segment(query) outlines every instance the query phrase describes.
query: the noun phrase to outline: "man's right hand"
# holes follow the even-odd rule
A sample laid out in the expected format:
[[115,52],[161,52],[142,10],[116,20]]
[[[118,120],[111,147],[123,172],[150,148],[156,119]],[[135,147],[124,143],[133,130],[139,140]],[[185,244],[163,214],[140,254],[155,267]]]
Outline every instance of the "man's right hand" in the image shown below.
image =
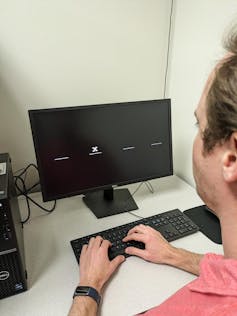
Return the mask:
[[155,263],[168,263],[169,259],[173,256],[175,249],[160,233],[151,227],[143,224],[136,226],[129,231],[127,236],[122,241],[127,242],[133,240],[138,241],[144,243],[145,247],[144,250],[133,247],[127,247],[125,251],[128,254],[138,256],[148,261]]
[[189,272],[194,274],[199,275],[199,265],[203,255],[194,253],[183,249],[172,246],[161,234],[150,226],[146,226],[141,224],[141,225],[136,226],[129,231],[127,236],[122,241],[127,242],[133,240],[143,242],[145,246],[144,250],[133,247],[128,247],[124,250],[128,254],[137,256],[154,263],[167,264]]

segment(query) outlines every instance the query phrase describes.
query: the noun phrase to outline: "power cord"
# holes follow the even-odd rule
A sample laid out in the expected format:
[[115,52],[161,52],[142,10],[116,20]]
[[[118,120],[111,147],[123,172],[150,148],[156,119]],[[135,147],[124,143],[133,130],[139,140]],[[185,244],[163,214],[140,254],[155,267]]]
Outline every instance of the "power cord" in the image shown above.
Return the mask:
[[48,209],[44,207],[31,198],[29,195],[35,187],[36,188],[41,183],[37,182],[28,188],[26,186],[26,182],[27,174],[30,168],[32,168],[32,167],[38,171],[38,167],[34,164],[31,163],[25,168],[20,169],[13,173],[18,175],[14,175],[14,183],[16,188],[19,193],[18,196],[22,195],[26,198],[27,210],[28,210],[26,219],[20,222],[24,224],[30,219],[31,211],[30,206],[30,202],[31,202],[44,211],[48,213],[49,213],[53,212],[56,207],[56,199],[51,209]]

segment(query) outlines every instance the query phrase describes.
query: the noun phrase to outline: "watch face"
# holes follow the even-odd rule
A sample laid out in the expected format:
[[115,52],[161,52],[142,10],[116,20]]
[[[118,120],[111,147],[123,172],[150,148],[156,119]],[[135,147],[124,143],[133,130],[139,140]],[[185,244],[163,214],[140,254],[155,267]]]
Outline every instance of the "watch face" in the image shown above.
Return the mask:
[[77,287],[76,292],[77,294],[84,295],[88,295],[89,289],[89,287],[83,286],[79,286],[81,287]]
[[73,297],[74,298],[76,296],[88,296],[94,299],[97,303],[98,305],[100,302],[101,298],[99,294],[96,289],[93,288],[88,286],[78,286],[75,291]]

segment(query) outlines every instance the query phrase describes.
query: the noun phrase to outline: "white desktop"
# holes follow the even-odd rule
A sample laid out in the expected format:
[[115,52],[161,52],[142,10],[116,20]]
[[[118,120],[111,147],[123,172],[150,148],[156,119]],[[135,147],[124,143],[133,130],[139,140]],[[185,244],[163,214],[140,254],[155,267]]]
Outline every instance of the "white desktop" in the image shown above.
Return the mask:
[[[32,205],[32,213],[30,221],[24,225],[24,232],[26,263],[28,275],[28,291],[18,295],[0,300],[0,314],[5,316],[64,316],[68,313],[72,300],[72,296],[79,279],[79,271],[77,262],[70,244],[71,240],[129,222],[137,220],[134,216],[128,213],[119,214],[99,219],[84,205],[81,196],[74,197],[58,200],[56,209],[52,214],[46,214]],[[133,315],[158,305],[183,286],[194,279],[194,275],[169,266],[150,263],[136,257],[128,257],[107,285],[103,293],[99,316],[124,316]],[[134,197],[139,209],[132,212],[144,218],[162,212],[178,208],[182,211],[203,204],[193,188],[176,176],[171,176],[150,181],[154,189],[154,193],[150,192],[146,186],[142,185],[139,190],[135,193]],[[215,244],[200,232],[194,234],[172,242],[173,246],[182,247],[195,252],[204,253],[211,252],[222,253],[222,245]],[[25,215],[25,198],[18,198],[23,219]],[[138,183],[127,186],[132,194],[137,189]],[[40,192],[32,195],[36,201],[42,202]]]

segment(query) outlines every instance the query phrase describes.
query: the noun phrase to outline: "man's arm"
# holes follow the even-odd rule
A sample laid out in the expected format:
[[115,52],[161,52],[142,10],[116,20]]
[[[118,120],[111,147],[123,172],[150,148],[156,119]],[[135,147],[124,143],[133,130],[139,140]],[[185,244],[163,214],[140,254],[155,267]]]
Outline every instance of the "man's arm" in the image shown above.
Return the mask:
[[129,254],[138,256],[146,260],[154,263],[167,264],[189,272],[199,276],[199,265],[203,255],[194,253],[186,250],[177,248],[172,246],[161,234],[149,226],[142,225],[138,225],[130,230],[127,236],[123,239],[124,243],[130,240],[134,240],[142,242],[145,244],[145,249],[143,250],[133,247],[128,247],[125,251]]
[[203,255],[188,251],[184,249],[172,247],[173,248],[172,257],[169,258],[165,263],[169,265],[173,266],[191,273],[199,276],[199,272],[200,262],[203,257]]
[[[86,286],[93,287],[100,295],[106,282],[107,282],[118,267],[125,259],[124,256],[118,256],[111,261],[109,260],[108,255],[108,250],[111,245],[109,241],[103,239],[99,236],[91,238],[88,245],[83,246],[80,258],[80,286]],[[96,316],[98,307],[96,301],[92,298],[88,296],[78,296],[74,298],[74,299],[68,316]]]
[[69,312],[69,315],[67,316],[96,316],[98,307],[97,304],[92,298],[88,297],[75,297],[73,301],[73,303]]

